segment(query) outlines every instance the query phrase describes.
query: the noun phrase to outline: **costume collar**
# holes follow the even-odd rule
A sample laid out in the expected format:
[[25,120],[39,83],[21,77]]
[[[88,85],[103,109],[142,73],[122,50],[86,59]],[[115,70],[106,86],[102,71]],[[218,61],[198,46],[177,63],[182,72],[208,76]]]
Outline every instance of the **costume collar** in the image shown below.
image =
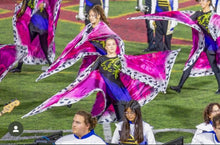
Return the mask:
[[74,134],[74,136],[78,139],[85,139],[95,134],[94,131],[95,130],[91,130],[88,134],[85,135],[80,138]]
[[218,143],[220,143],[220,142],[217,137],[215,132],[215,141]]
[[136,124],[131,121],[129,121],[129,124]]
[[220,142],[217,137],[215,132],[214,131],[210,131],[210,133],[214,134],[214,136],[215,142],[220,143]]

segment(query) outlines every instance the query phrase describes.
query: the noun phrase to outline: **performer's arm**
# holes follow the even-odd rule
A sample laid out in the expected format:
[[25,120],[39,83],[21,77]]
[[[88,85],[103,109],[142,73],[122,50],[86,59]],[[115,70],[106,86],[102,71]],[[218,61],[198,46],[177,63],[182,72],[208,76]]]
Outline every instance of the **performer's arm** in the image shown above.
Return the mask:
[[27,6],[27,0],[23,0],[22,3],[21,9],[17,15],[16,16],[17,19],[23,15],[26,10]]
[[79,7],[79,14],[78,15],[79,19],[80,19],[84,21],[85,20],[84,9],[84,0],[80,0]]
[[[96,70],[99,68],[100,64],[100,58],[99,56],[93,64],[91,68],[91,71]],[[88,55],[88,57],[89,57],[89,56]]]
[[146,135],[148,145],[149,144],[156,144],[155,138],[153,133],[152,128],[151,126],[147,126],[147,129],[143,131],[147,132],[145,133]]
[[113,135],[111,143],[115,144],[119,144],[120,140],[119,128],[116,124],[116,128]]

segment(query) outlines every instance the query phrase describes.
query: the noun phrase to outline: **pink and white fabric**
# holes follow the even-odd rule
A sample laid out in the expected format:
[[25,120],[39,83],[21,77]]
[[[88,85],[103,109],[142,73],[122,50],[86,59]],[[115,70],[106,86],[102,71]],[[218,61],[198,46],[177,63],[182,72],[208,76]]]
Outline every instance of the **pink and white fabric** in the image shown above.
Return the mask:
[[[159,20],[174,20],[178,22],[186,25],[192,28],[192,34],[193,46],[190,53],[188,58],[185,64],[184,71],[196,61],[195,65],[193,67],[190,74],[191,77],[197,77],[202,76],[213,75],[214,73],[212,70],[208,60],[207,57],[206,53],[204,52],[205,44],[204,40],[204,35],[197,23],[193,21],[190,17],[194,12],[192,11],[172,11],[168,12],[164,12],[152,14],[148,14],[143,16],[128,18],[130,20],[146,19]],[[219,19],[220,21],[220,15],[213,13],[212,17],[210,19],[209,26],[209,30],[212,36],[212,37],[216,42],[219,48],[220,48],[220,24]],[[216,56],[218,67],[220,67],[220,49],[218,49]]]
[[[116,50],[122,66],[120,76],[122,82],[128,91],[133,100],[138,100],[141,105],[142,106],[147,103],[154,99],[159,92],[166,92],[166,90],[170,75],[172,67],[174,63],[179,50],[159,52],[140,55],[135,56],[131,55],[124,55],[124,43],[105,23],[101,22],[97,27],[93,29],[91,33],[87,35],[84,35],[86,31],[88,26],[74,39],[67,46],[64,50],[60,57],[54,62],[45,74],[48,76],[54,72],[54,73],[64,69],[72,65],[80,58],[84,56],[95,55],[100,55],[90,41],[95,40],[101,41],[114,36],[118,46],[117,50]],[[106,98],[106,84],[98,70],[91,71],[92,63],[85,69],[81,71],[73,83],[68,86],[22,117],[27,117],[44,111],[52,107],[58,106],[62,106],[72,104],[77,102],[87,97],[92,93],[97,92],[97,96],[92,109],[91,112],[93,116],[99,116],[99,123],[107,122],[111,122],[116,120],[115,112],[112,103],[107,109],[106,106],[108,101]]]
[[13,20],[14,40],[15,45],[20,45],[25,46],[29,49],[27,49],[27,54],[23,59],[24,63],[29,64],[46,64],[47,62],[46,58],[44,54],[40,44],[39,37],[36,37],[32,42],[31,44],[30,39],[30,38],[28,26],[30,22],[31,16],[39,9],[38,7],[43,1],[47,4],[45,8],[48,14],[48,57],[52,63],[55,57],[55,44],[54,40],[56,27],[59,16],[61,0],[36,0],[34,1],[35,5],[33,11],[28,7],[23,15],[17,19],[16,17],[17,13],[21,10],[21,7],[22,3],[21,3],[15,7],[15,11],[14,13]]
[[21,46],[17,45],[0,45],[0,83],[3,78],[4,78],[7,73],[18,61],[19,60],[27,53],[25,53],[26,51],[26,47]]

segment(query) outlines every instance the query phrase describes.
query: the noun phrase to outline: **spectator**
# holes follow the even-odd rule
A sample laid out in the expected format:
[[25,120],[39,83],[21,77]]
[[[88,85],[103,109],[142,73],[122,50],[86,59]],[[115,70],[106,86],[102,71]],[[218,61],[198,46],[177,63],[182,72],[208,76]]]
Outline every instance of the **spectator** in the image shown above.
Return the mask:
[[94,129],[97,123],[97,119],[92,117],[91,114],[84,111],[80,111],[76,113],[73,119],[72,128],[72,130],[73,134],[67,135],[60,138],[54,143],[58,145],[61,144],[106,144],[103,140],[103,139],[96,135],[94,131]]
[[116,128],[113,135],[112,142],[112,143],[117,144],[121,143],[124,144],[156,144],[156,143],[153,132],[152,131],[152,127],[147,123],[142,120],[141,108],[138,102],[134,100],[131,100],[126,106],[124,112],[124,116],[123,121],[116,124]]
[[198,135],[196,139],[192,144],[220,144],[220,114],[217,114],[217,115],[213,117],[213,122],[212,126],[214,131],[204,132]]
[[195,143],[197,139],[198,135],[204,132],[208,132],[213,131],[213,127],[212,126],[213,122],[213,118],[216,114],[220,114],[220,104],[218,103],[210,103],[205,109],[203,113],[204,122],[196,126],[197,129],[192,140],[192,143]]

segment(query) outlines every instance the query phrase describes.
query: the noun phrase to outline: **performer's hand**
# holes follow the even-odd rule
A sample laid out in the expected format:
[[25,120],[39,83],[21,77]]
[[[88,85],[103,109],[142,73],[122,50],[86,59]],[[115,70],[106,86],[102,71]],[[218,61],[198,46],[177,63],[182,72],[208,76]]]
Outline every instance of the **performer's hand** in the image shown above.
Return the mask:
[[83,20],[84,21],[86,19],[84,14],[84,10],[83,7],[79,7],[79,12],[77,16],[76,14],[76,19],[79,20]]
[[39,9],[43,9],[44,7],[44,3],[40,3],[39,5]]
[[83,13],[79,13],[78,15],[78,19],[83,20],[84,22],[85,18],[85,15]]
[[73,86],[72,88],[71,86],[67,88],[68,91],[72,90]]

